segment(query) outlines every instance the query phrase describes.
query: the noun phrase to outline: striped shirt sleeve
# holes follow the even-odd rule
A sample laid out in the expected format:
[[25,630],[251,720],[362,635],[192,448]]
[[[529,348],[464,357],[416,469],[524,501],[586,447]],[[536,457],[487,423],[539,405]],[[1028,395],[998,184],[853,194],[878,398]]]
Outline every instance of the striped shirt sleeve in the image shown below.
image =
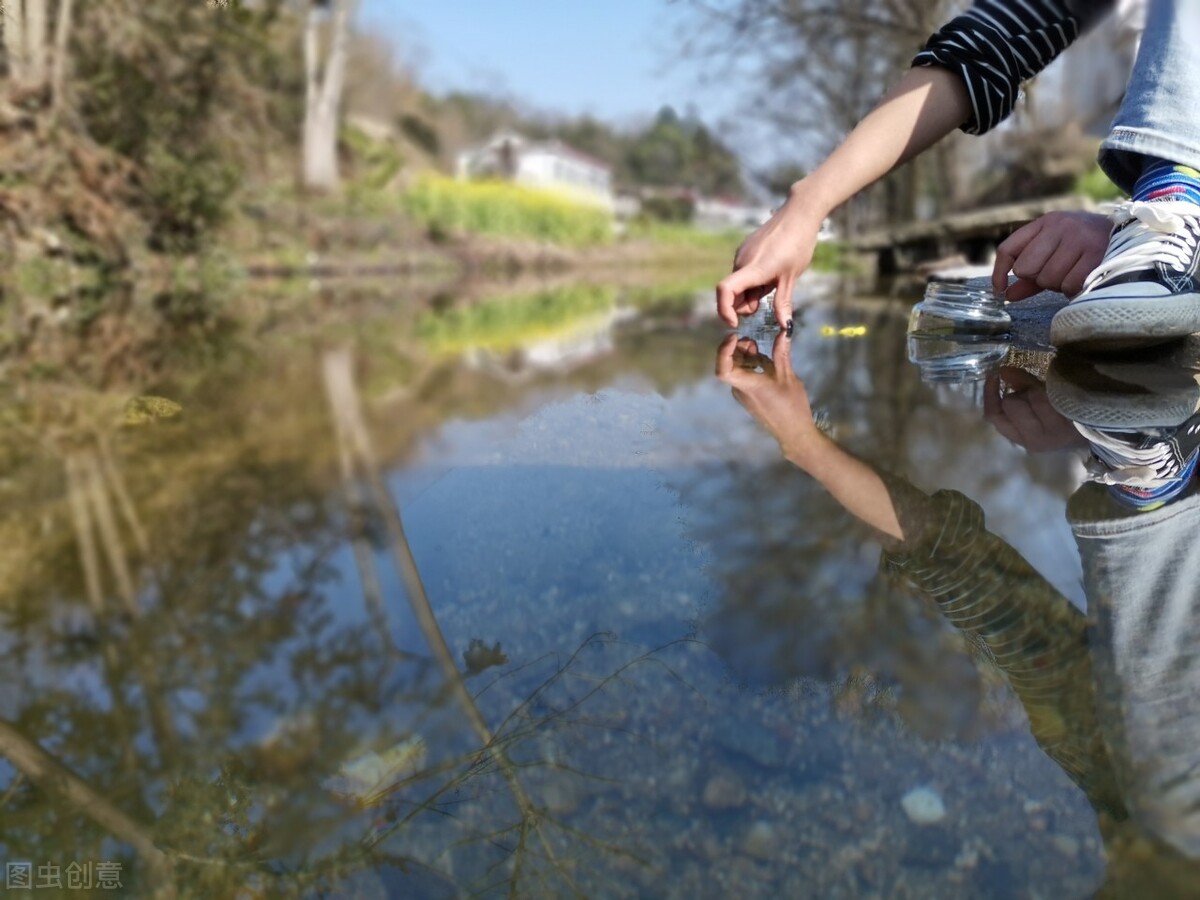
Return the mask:
[[963,494],[943,490],[929,496],[899,478],[882,474],[906,538],[903,543],[889,542],[881,560],[884,572],[935,602],[946,620],[977,645],[1004,675],[1025,710],[1037,744],[1084,790],[1095,807],[1123,819],[1126,815],[1097,718],[1095,685],[1085,616],[1051,586],[1017,551],[986,529],[983,510]]
[[961,130],[971,134],[981,134],[996,126],[1011,113],[1023,82],[1045,68],[1089,26],[1112,6],[1111,2],[1076,0],[977,0],[966,12],[952,20],[932,36],[913,60],[913,66],[938,66],[960,73],[968,91],[973,113]]

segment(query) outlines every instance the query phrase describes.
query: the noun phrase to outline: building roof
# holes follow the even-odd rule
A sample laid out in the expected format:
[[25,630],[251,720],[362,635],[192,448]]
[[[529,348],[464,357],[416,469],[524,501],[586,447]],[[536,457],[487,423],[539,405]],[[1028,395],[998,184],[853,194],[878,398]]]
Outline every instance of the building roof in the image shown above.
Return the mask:
[[551,149],[563,155],[574,159],[585,164],[611,172],[612,168],[609,164],[591,155],[576,149],[558,139],[554,139],[534,145],[533,146]]
[[512,129],[501,129],[484,143],[468,151],[472,155],[495,148],[504,143],[510,143],[525,151],[537,151],[553,153],[602,170],[608,173],[612,173],[612,167],[603,161],[584,152],[576,149],[558,139],[552,139],[544,141],[532,141]]

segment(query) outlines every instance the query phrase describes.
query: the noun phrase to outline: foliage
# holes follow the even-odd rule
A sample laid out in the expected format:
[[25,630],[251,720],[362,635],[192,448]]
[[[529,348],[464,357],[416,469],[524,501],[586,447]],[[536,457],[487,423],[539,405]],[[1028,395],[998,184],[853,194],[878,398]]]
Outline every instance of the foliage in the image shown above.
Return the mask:
[[576,203],[569,198],[551,192],[535,190],[501,182],[458,182],[443,177],[425,176],[410,188],[403,197],[404,208],[434,234],[469,233],[525,237],[564,245],[583,246],[604,243],[610,239],[612,226],[605,210]]
[[[627,233],[627,239],[644,241],[676,250],[690,250],[725,262],[731,259],[748,234],[740,231],[711,232],[703,231],[685,225],[656,222],[639,222],[632,225]],[[852,268],[847,247],[839,242],[827,241],[817,243],[810,269],[814,271],[845,272]]]
[[808,174],[805,168],[793,162],[782,162],[756,174],[756,180],[772,195],[776,197],[783,197],[788,194],[793,184],[802,179]]
[[838,272],[848,272],[854,268],[849,255],[849,248],[844,244],[832,241],[826,241],[816,245],[812,262],[810,268],[815,271]]
[[720,256],[724,259],[732,259],[733,254],[746,236],[745,232],[737,231],[713,232],[699,230],[688,225],[672,222],[641,221],[631,224],[627,234],[628,239],[646,241],[666,247],[695,250],[709,252]]
[[143,183],[145,200],[145,212],[150,228],[149,244],[152,249],[170,252],[193,252],[201,248],[212,231],[227,218],[229,200],[238,183],[237,170],[210,146],[201,146],[191,151],[172,150],[157,142],[152,144],[144,161]]
[[402,132],[415,144],[433,157],[437,156],[441,153],[442,147],[438,131],[425,118],[411,114],[403,114],[399,120],[399,125]]
[[[557,139],[610,165],[617,187],[628,190],[643,187],[681,187],[716,195],[743,196],[745,188],[737,155],[691,111],[681,117],[672,107],[664,107],[650,123],[633,129],[616,127],[588,115],[553,118],[522,113],[509,102],[481,95],[458,92],[439,99],[429,98],[434,118],[443,132],[448,131],[462,144],[485,139],[501,128],[512,128],[537,140]],[[441,140],[442,147],[454,141]]]
[[664,107],[650,127],[633,137],[627,152],[625,174],[635,184],[666,187],[680,185],[715,195],[740,195],[745,192],[737,157],[695,117],[680,118],[671,107]]
[[1097,164],[1093,163],[1092,167],[1076,179],[1074,186],[1075,192],[1086,196],[1098,202],[1122,199],[1125,195],[1120,188],[1114,184]]
[[241,174],[262,157],[256,137],[277,138],[295,111],[292,99],[302,93],[298,67],[280,52],[273,38],[276,19],[271,3],[259,11],[236,7],[216,11],[185,0],[171,0],[124,10],[108,5],[88,5],[82,11],[74,63],[79,115],[93,139],[138,167],[141,192],[135,204],[148,223],[152,250],[194,253],[224,218]]
[[355,156],[355,172],[348,191],[352,206],[372,205],[373,200],[394,180],[404,167],[405,161],[399,150],[391,143],[373,140],[359,129],[348,127],[342,130],[341,141]]
[[467,347],[484,347],[503,350],[524,344],[535,338],[560,333],[582,318],[611,309],[615,303],[615,292],[611,289],[592,286],[577,286],[556,291],[548,291],[526,296],[503,297],[474,306],[450,310],[442,313],[425,313],[417,321],[417,334],[434,353],[455,353]]
[[686,223],[692,220],[695,209],[695,204],[692,198],[686,195],[673,196],[669,195],[647,196],[641,202],[641,215],[644,219],[667,223]]

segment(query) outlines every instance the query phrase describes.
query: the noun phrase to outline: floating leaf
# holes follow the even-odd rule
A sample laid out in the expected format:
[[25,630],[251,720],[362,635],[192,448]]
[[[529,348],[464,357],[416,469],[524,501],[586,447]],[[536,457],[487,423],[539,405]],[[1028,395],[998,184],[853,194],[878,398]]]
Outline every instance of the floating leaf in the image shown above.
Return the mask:
[[366,803],[392,785],[420,771],[426,758],[426,744],[421,736],[414,735],[381,752],[371,752],[342,765],[337,774],[324,782],[325,787],[337,793]]
[[124,423],[128,425],[142,425],[156,419],[170,418],[179,414],[182,410],[182,406],[176,402],[167,398],[149,395],[145,395],[131,398],[125,405],[123,416]]
[[463,657],[466,664],[468,675],[476,675],[493,666],[500,666],[508,664],[509,660],[507,656],[502,650],[500,642],[496,641],[490,649],[483,641],[474,637],[470,642],[468,649],[463,652]]

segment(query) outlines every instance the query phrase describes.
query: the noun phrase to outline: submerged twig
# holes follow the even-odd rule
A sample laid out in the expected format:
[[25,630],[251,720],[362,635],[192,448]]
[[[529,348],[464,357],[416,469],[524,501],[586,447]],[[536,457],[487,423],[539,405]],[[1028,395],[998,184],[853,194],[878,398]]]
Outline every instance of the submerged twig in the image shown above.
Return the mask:
[[540,812],[527,794],[506,754],[469,691],[438,623],[405,532],[399,511],[380,475],[366,426],[353,376],[353,359],[348,349],[339,349],[325,353],[323,369],[326,388],[334,417],[336,436],[349,445],[348,454],[355,458],[387,531],[393,560],[405,586],[411,608],[434,657],[459,705],[482,744],[481,754],[493,754],[520,810],[523,824],[532,829],[548,859],[575,894],[582,895],[582,891],[558,860],[556,852],[540,826]]
[[80,777],[7,721],[0,720],[0,752],[29,780],[50,795],[59,797],[113,835],[131,846],[145,863],[154,883],[153,896],[166,899],[176,897],[171,861],[167,854],[156,846],[151,835],[142,827]]

